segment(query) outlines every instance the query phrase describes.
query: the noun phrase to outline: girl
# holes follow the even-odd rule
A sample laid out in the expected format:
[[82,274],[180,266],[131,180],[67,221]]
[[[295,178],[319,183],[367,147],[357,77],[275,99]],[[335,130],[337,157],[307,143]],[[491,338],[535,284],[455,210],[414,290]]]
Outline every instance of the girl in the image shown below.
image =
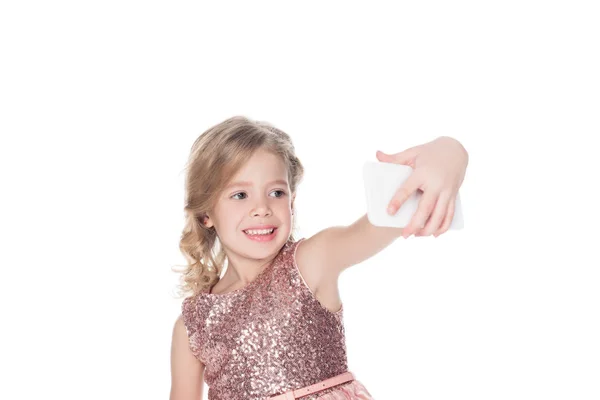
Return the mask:
[[202,399],[203,379],[208,384],[208,400],[309,399],[372,399],[371,395],[347,368],[342,305],[336,284],[342,271],[376,254],[404,233],[406,238],[413,231],[420,235],[441,234],[447,230],[452,218],[455,198],[466,168],[466,151],[456,140],[444,137],[395,155],[377,154],[379,161],[409,164],[416,169],[392,201],[392,214],[415,189],[424,188],[422,199],[411,225],[403,229],[372,226],[365,215],[350,226],[328,228],[307,239],[294,239],[294,201],[303,173],[303,167],[287,134],[268,124],[237,116],[229,119],[207,130],[193,144],[187,169],[185,209],[187,220],[179,246],[189,263],[182,276],[182,289],[192,295],[183,300],[182,311],[174,325],[171,361],[172,375],[171,400]]

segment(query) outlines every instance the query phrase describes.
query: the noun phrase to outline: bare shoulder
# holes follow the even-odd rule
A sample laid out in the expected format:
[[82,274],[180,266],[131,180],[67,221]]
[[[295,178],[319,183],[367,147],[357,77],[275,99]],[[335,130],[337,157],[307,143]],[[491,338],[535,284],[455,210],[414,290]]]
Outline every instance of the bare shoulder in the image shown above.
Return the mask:
[[321,231],[310,237],[305,239],[297,245],[295,259],[299,270],[307,285],[318,301],[326,308],[333,312],[339,311],[341,305],[341,301],[338,288],[338,275],[332,273],[332,269],[327,268],[327,235],[325,231]]
[[182,316],[180,314],[175,322],[172,335],[171,354],[171,385],[170,400],[196,400],[202,398],[203,385],[204,365],[193,354],[190,348],[187,332]]

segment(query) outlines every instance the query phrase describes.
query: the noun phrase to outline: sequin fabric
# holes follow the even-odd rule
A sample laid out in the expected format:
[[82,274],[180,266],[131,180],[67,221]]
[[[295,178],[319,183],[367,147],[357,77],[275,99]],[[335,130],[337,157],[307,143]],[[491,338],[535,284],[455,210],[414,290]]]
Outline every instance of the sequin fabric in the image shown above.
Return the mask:
[[[304,238],[294,242],[288,241],[271,264],[261,271],[257,277],[243,288],[222,294],[214,294],[207,291],[183,300],[182,313],[192,353],[205,365],[204,378],[208,385],[208,400],[261,400],[292,390],[303,388],[347,371],[347,363],[343,317],[343,307],[335,313],[328,310],[316,299],[302,277],[295,261],[295,250]],[[300,398],[304,400],[321,399],[372,399],[364,387],[356,379]]]

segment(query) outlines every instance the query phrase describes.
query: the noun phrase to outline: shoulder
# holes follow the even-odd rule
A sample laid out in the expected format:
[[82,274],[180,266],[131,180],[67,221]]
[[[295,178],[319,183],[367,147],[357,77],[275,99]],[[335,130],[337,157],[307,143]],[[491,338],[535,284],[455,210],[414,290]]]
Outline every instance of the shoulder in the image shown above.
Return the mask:
[[174,324],[172,335],[172,351],[174,355],[177,355],[184,359],[191,361],[193,359],[199,361],[195,355],[191,345],[190,340],[189,330],[186,324],[185,319],[183,315],[179,315],[176,320]]
[[320,304],[332,312],[338,312],[341,308],[341,300],[338,285],[338,279],[339,275],[334,268],[328,268],[328,238],[327,231],[322,231],[309,238],[296,242],[296,252],[295,257],[298,270],[313,295]]
[[187,341],[188,337],[183,315],[179,315],[176,320],[173,329],[173,343],[177,342],[178,343],[182,341],[187,344]]
[[199,295],[195,295],[186,298],[183,300],[181,308],[181,314],[175,323],[174,332],[174,336],[176,331],[180,332],[180,337],[184,338],[193,354],[198,358],[200,357],[200,349],[202,346],[205,338],[202,320],[202,317],[205,313],[202,302],[199,302]]
[[197,296],[190,296],[185,298],[184,298],[181,305],[181,309],[184,320],[192,314],[194,310],[195,309]]
[[204,364],[195,356],[190,347],[183,316],[179,315],[175,322],[173,330],[171,350],[171,374],[172,378],[171,389],[171,398],[201,398],[203,388],[202,384],[204,371]]
[[332,271],[327,269],[327,243],[326,236],[322,231],[308,238],[302,239],[295,243],[295,256],[296,264],[305,281],[314,294],[325,287],[335,284],[337,287],[337,276],[330,276]]
[[195,295],[184,298],[181,305],[181,314],[177,321],[181,320],[181,324],[185,327],[189,336],[195,333],[198,328],[199,313],[197,301],[198,299],[198,295]]

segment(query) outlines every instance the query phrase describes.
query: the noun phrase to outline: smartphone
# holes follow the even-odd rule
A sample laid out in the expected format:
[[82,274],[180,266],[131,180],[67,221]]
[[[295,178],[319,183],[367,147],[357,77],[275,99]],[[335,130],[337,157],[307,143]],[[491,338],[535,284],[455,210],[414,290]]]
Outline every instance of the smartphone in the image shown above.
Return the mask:
[[[401,206],[397,212],[393,215],[388,214],[387,208],[396,191],[413,172],[413,168],[409,166],[382,162],[367,161],[363,168],[368,220],[375,226],[394,227],[404,228],[408,225],[418,208],[419,202],[422,195],[420,189],[413,193]],[[464,223],[461,202],[459,193],[457,193],[454,215],[451,223],[449,229],[457,230],[464,228]]]

